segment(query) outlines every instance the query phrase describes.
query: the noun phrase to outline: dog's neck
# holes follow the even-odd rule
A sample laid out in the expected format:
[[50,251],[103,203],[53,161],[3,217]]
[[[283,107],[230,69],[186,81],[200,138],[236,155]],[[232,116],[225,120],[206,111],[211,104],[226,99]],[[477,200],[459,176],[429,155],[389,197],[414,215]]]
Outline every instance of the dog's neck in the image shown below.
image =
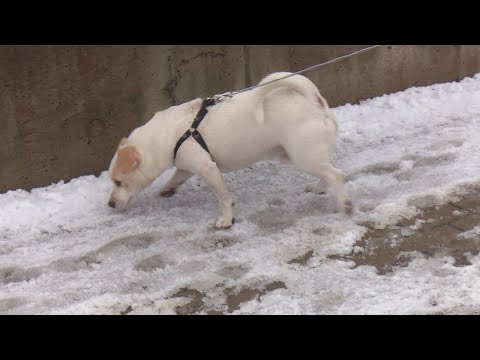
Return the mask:
[[[202,99],[196,99],[187,103],[172,107],[160,112],[156,113],[152,119],[144,125],[136,129],[131,135],[132,139],[139,139],[135,142],[141,149],[142,153],[146,155],[145,160],[146,162],[142,168],[151,170],[144,172],[144,176],[150,179],[155,179],[168,169],[174,167],[174,149],[178,140],[191,125],[202,104]],[[158,151],[160,141],[162,151]]]

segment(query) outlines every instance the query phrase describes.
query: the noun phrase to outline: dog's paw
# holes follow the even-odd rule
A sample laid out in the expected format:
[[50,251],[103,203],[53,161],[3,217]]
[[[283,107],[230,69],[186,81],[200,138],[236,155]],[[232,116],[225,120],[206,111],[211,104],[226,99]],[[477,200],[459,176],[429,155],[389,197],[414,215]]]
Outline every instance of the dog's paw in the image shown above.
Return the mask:
[[170,197],[174,195],[175,194],[175,190],[169,189],[165,189],[167,190],[162,190],[159,195],[163,197]]
[[305,191],[308,192],[320,194],[325,194],[326,192],[326,186],[325,188],[324,184],[318,182],[318,181],[309,184],[306,186]]
[[345,215],[351,216],[353,213],[353,205],[351,200],[350,199],[346,199],[343,204],[343,211]]
[[233,218],[228,219],[223,216],[220,216],[217,220],[215,225],[217,229],[226,229],[231,227],[235,222],[235,218],[231,217]]

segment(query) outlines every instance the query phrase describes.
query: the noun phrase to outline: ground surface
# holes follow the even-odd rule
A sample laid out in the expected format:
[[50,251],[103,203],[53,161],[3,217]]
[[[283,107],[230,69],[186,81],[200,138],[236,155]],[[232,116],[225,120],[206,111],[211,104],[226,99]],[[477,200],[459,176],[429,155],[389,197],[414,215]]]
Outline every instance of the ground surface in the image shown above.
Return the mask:
[[265,161],[225,177],[236,203],[236,224],[232,229],[218,231],[212,226],[220,210],[212,192],[195,176],[171,198],[159,198],[158,192],[171,173],[166,173],[135,199],[126,211],[113,211],[106,204],[112,187],[105,173],[101,177],[88,176],[28,192],[19,190],[0,195],[0,313],[5,314],[316,314],[425,314],[480,313],[480,194],[480,79],[478,75],[460,82],[413,89],[367,101],[355,106],[348,105],[336,108],[340,129],[336,161],[346,175],[346,185],[355,206],[354,217],[348,218],[337,212],[333,194],[320,195],[304,192],[305,185],[315,179],[292,168]]

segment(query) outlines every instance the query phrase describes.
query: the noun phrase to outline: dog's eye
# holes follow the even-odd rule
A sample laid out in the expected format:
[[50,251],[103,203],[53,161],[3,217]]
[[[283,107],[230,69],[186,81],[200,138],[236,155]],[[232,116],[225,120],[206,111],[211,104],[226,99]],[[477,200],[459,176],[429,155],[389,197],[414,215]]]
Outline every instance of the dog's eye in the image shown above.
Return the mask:
[[122,184],[121,181],[115,180],[114,182],[117,187],[121,187]]

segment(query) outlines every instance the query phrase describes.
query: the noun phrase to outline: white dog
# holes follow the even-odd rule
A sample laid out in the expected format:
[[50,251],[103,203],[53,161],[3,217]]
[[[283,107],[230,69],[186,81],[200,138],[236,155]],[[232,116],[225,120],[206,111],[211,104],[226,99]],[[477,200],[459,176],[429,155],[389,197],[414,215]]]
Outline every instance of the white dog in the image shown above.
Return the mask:
[[[214,190],[222,209],[222,214],[216,221],[216,228],[229,228],[234,222],[232,198],[226,186],[222,173],[238,170],[261,160],[277,160],[282,163],[293,164],[299,169],[319,178],[317,182],[307,185],[306,191],[320,193],[325,191],[325,181],[335,189],[340,209],[347,214],[352,213],[352,203],[344,189],[344,178],[333,162],[333,154],[336,141],[337,125],[334,115],[314,84],[304,76],[296,75],[234,96],[207,108],[206,116],[199,126],[198,131],[206,144],[208,151],[192,136],[188,136],[189,128],[193,135],[192,123],[202,107],[202,99],[197,99],[156,113],[148,123],[134,130],[128,138],[122,139],[109,167],[109,173],[114,185],[108,205],[114,208],[125,208],[133,195],[148,186],[166,170],[175,166],[177,170],[161,191],[161,196],[172,196],[177,188],[196,173]],[[291,73],[274,73],[263,79],[262,83],[283,77]],[[175,152],[177,143],[184,134],[186,139]]]

